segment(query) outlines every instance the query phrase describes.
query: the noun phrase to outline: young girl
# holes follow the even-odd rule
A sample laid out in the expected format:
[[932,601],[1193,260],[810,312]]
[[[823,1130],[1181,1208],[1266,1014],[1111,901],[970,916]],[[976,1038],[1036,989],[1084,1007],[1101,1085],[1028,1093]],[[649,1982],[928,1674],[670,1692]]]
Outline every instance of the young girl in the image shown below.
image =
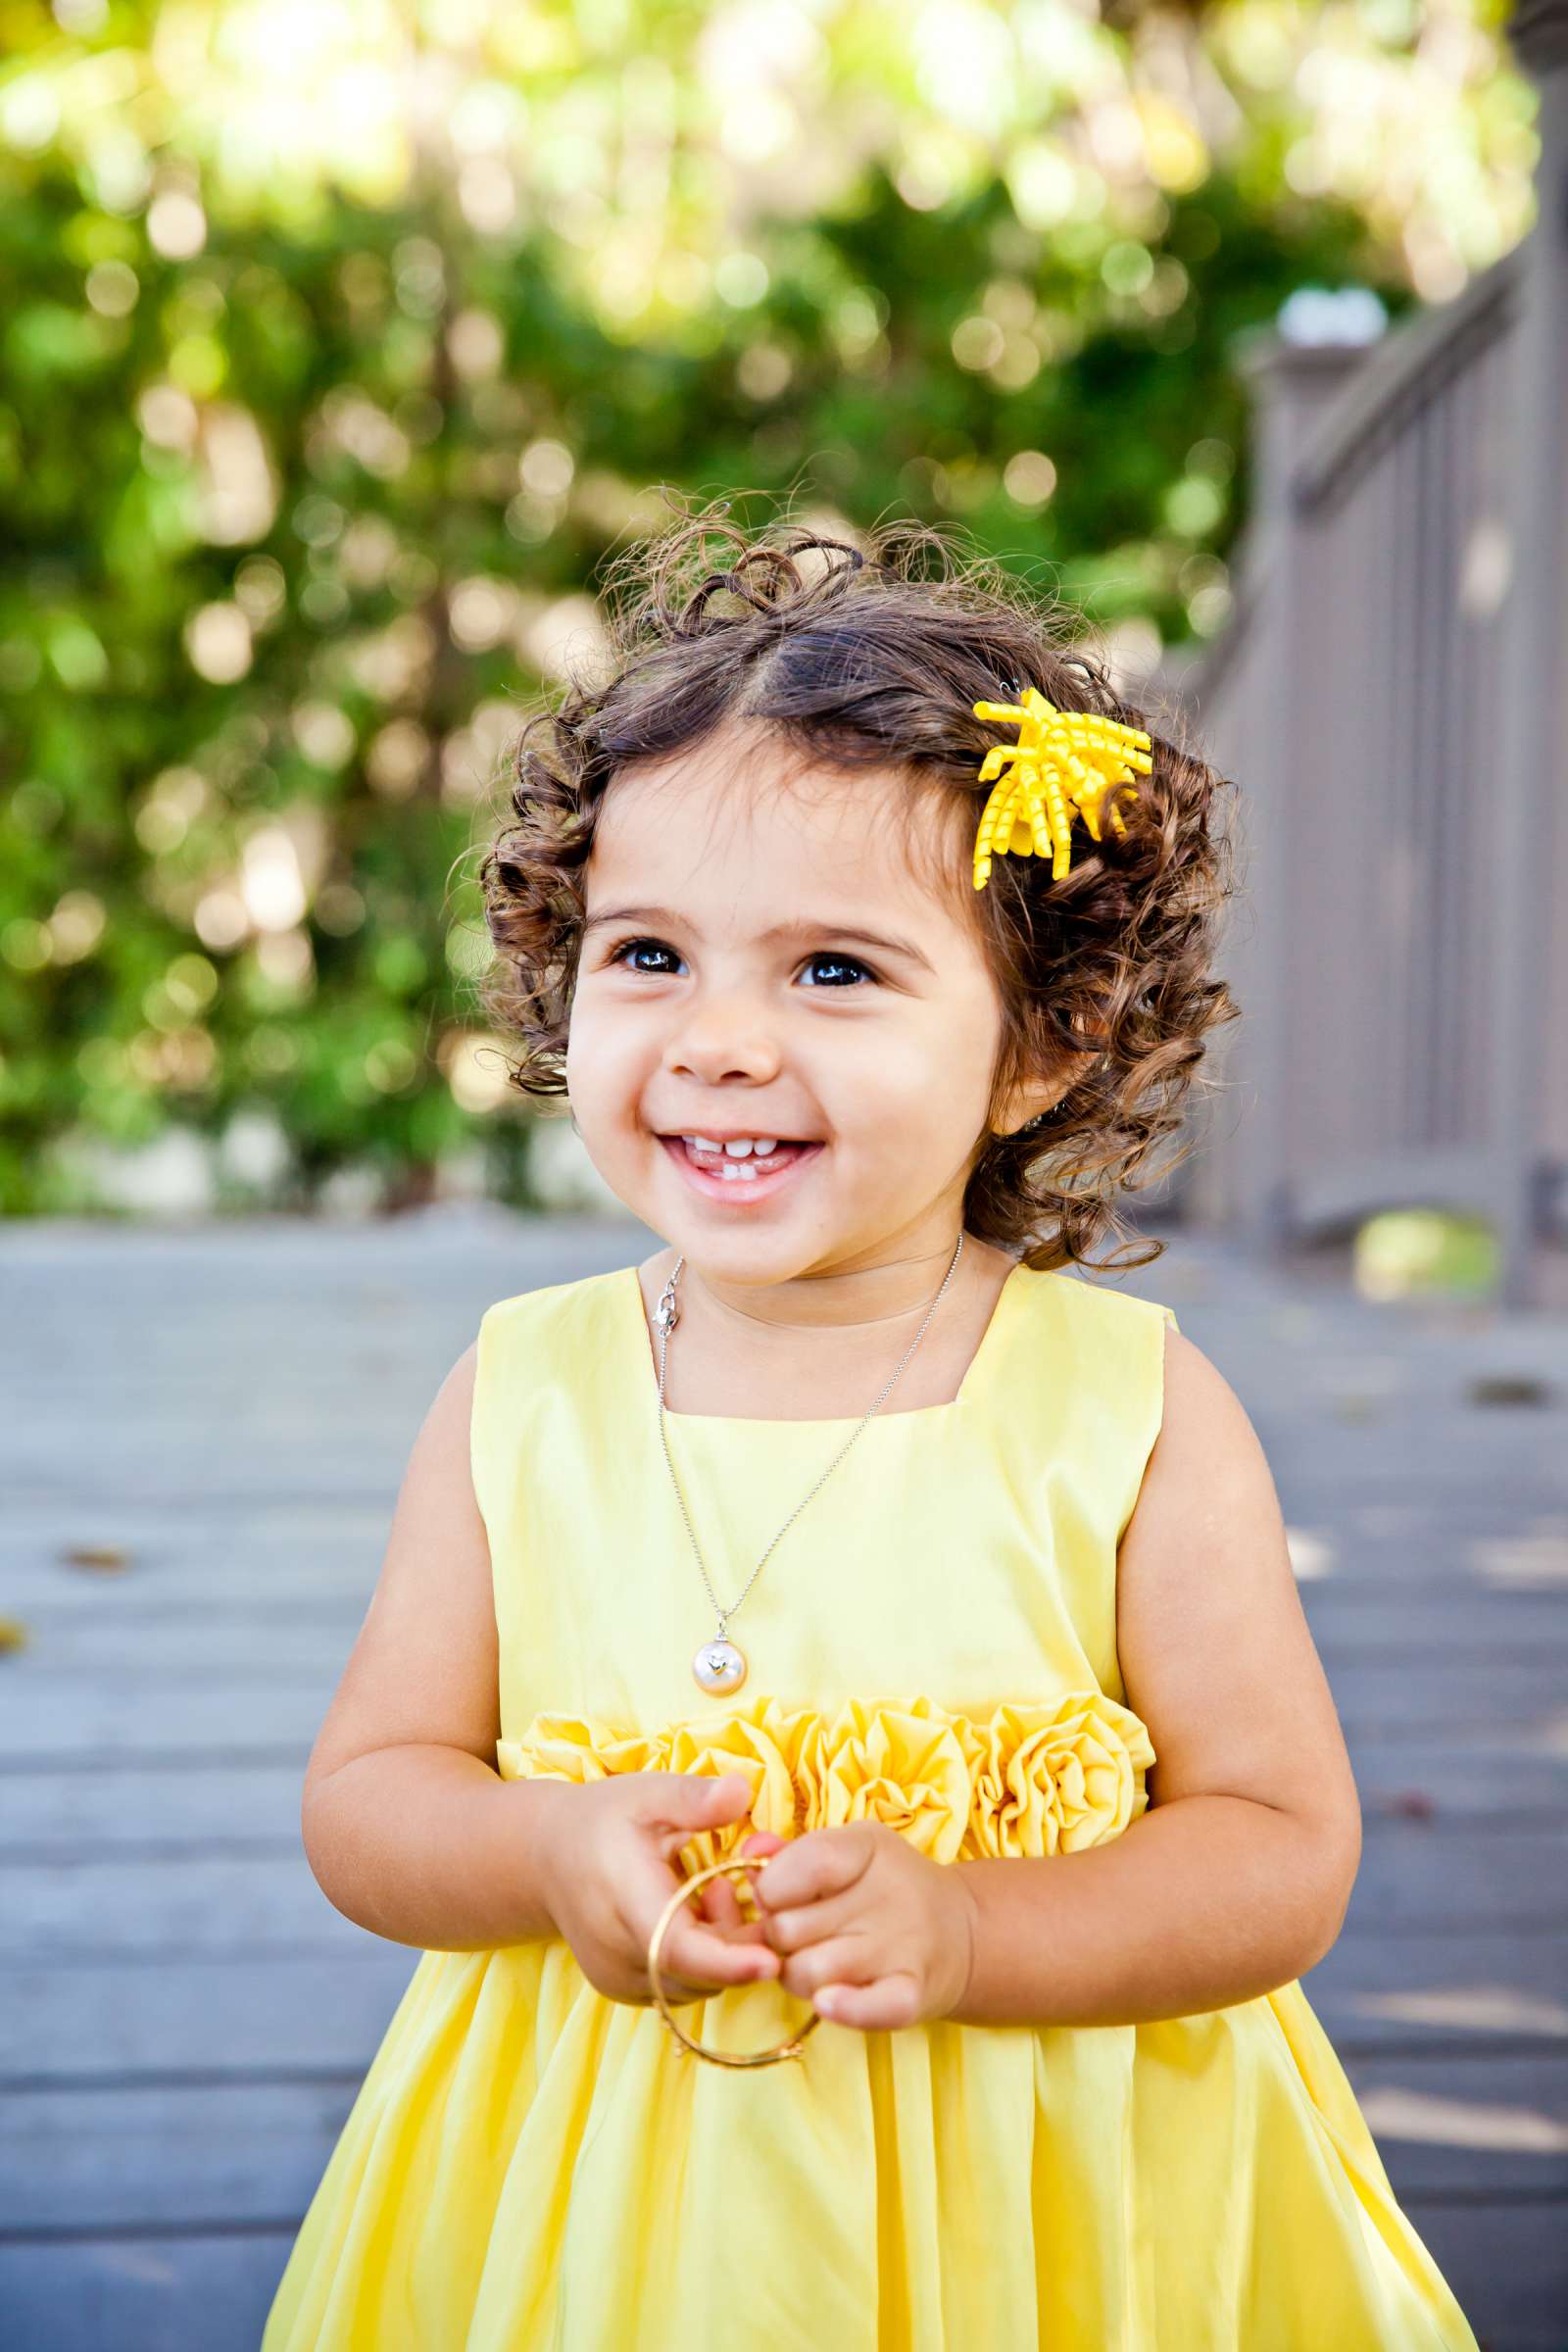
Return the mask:
[[[1178,1110],[1212,1028],[1236,1009],[1211,966],[1226,871],[1211,770],[1127,710],[1023,591],[914,527],[884,527],[863,555],[792,524],[752,536],[708,513],[668,534],[612,628],[613,663],[524,731],[511,821],[483,864],[498,969],[488,996],[522,1041],[521,1087],[565,1094],[592,1162],[664,1245],[642,1263],[501,1299],[442,1387],[413,1451],[377,1591],[310,1762],[303,1818],[311,1867],[339,1910],[422,1953],[309,2210],[270,2314],[264,2352],[1477,2352],[1470,2327],[1396,2200],[1345,2075],[1298,1982],[1336,1941],[1359,1862],[1359,1807],[1332,1698],[1300,1611],[1270,1474],[1242,1404],[1167,1310],[1075,1274]],[[733,560],[703,578],[716,532]]]

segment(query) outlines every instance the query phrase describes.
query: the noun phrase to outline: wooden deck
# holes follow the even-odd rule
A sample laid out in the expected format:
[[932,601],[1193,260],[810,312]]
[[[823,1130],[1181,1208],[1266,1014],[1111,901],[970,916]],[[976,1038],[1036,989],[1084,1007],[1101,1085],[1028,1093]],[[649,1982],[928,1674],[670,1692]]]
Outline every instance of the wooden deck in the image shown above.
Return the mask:
[[[0,1611],[24,1621],[27,1645],[0,1658],[0,2343],[24,2352],[252,2352],[290,2239],[415,1957],[352,1928],[316,1888],[298,1842],[298,1790],[309,1744],[367,1604],[409,1445],[436,1387],[492,1298],[643,1256],[654,1243],[633,1224],[531,1222],[470,1209],[382,1226],[228,1225],[185,1234],[46,1223],[0,1231],[0,1331],[5,1335]],[[1491,2352],[1565,2352],[1568,2315],[1568,1321],[1367,1307],[1310,1271],[1281,1275],[1173,1236],[1168,1256],[1128,1285],[1166,1300],[1242,1395],[1274,1464],[1307,1609],[1354,1757],[1365,1816],[1364,1861],[1344,1935],[1304,1985],[1351,2077],[1399,2195]],[[98,1545],[122,1550],[122,1568],[72,1557]]]

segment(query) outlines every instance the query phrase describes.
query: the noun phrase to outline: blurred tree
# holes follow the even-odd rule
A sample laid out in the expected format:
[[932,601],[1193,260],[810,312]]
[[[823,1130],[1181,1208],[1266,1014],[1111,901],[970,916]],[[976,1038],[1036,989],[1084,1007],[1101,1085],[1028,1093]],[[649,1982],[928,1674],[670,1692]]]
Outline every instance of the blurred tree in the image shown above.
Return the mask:
[[[852,522],[898,511],[955,519],[1111,631],[1132,622],[1152,651],[1224,621],[1227,549],[1246,511],[1245,407],[1229,345],[1301,283],[1376,285],[1393,311],[1445,263],[1424,182],[1397,217],[1383,178],[1340,192],[1334,141],[1283,87],[1302,37],[1294,12],[1225,9],[1195,50],[1134,21],[1126,38],[1063,8],[929,8],[896,44],[887,10],[849,6],[816,27],[793,8],[608,12],[546,10],[447,34],[341,5],[165,9],[0,0],[0,263],[10,293],[0,330],[0,1208],[74,1205],[85,1182],[61,1141],[145,1142],[173,1120],[217,1137],[240,1113],[276,1121],[301,1203],[336,1169],[370,1161],[391,1204],[427,1198],[443,1160],[486,1138],[501,1191],[527,1198],[521,1118],[490,1116],[505,1093],[501,1055],[474,1027],[467,986],[485,950],[471,871],[492,790],[526,703],[594,633],[593,567],[624,534],[661,519],[653,484],[791,494]],[[1530,164],[1516,88],[1470,19],[1471,48],[1447,58],[1448,164],[1469,156],[1471,255],[1508,234],[1510,174]],[[1026,61],[1037,106],[989,137],[973,59],[955,113],[933,68],[968,30],[992,67]],[[854,171],[786,190],[779,114],[814,88]],[[742,230],[714,184],[747,134],[760,150]],[[1363,102],[1398,58],[1362,31]],[[1192,91],[1243,127],[1220,159]],[[761,84],[744,24],[789,53]]]

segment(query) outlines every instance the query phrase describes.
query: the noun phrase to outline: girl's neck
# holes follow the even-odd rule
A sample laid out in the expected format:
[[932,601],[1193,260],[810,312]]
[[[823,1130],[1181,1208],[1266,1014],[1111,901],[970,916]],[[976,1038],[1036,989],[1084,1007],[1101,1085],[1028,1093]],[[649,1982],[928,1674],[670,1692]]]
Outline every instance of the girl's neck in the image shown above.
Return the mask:
[[[782,1285],[749,1287],[709,1282],[687,1262],[678,1287],[679,1321],[669,1343],[665,1409],[700,1417],[804,1419],[856,1417],[865,1412],[918,1333],[953,1259],[956,1236],[938,1252]],[[956,1269],[883,1411],[913,1410],[954,1400],[991,1320],[1002,1287],[1017,1261],[967,1236]],[[667,1249],[638,1270],[657,1376],[658,1341],[652,1314],[679,1253]]]

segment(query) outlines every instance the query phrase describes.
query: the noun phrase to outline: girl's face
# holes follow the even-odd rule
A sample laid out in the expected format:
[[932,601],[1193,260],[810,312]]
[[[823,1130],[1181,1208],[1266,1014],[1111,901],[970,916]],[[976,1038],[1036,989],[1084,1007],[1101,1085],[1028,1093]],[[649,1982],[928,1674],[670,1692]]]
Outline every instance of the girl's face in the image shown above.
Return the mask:
[[[889,799],[909,789],[905,779],[800,767],[761,729],[731,729],[673,759],[622,771],[608,790],[586,872],[586,919],[569,1026],[565,1073],[576,1126],[596,1168],[630,1210],[716,1281],[765,1284],[952,1251],[966,1181],[983,1140],[1003,1014],[977,931],[963,913],[962,843],[935,831],[945,814],[934,796],[921,796],[910,815],[950,878],[938,892],[913,868]],[[695,1151],[688,1138],[777,1140],[782,1149],[762,1161]],[[1060,1082],[1011,1105],[1010,1127],[1052,1099]]]

